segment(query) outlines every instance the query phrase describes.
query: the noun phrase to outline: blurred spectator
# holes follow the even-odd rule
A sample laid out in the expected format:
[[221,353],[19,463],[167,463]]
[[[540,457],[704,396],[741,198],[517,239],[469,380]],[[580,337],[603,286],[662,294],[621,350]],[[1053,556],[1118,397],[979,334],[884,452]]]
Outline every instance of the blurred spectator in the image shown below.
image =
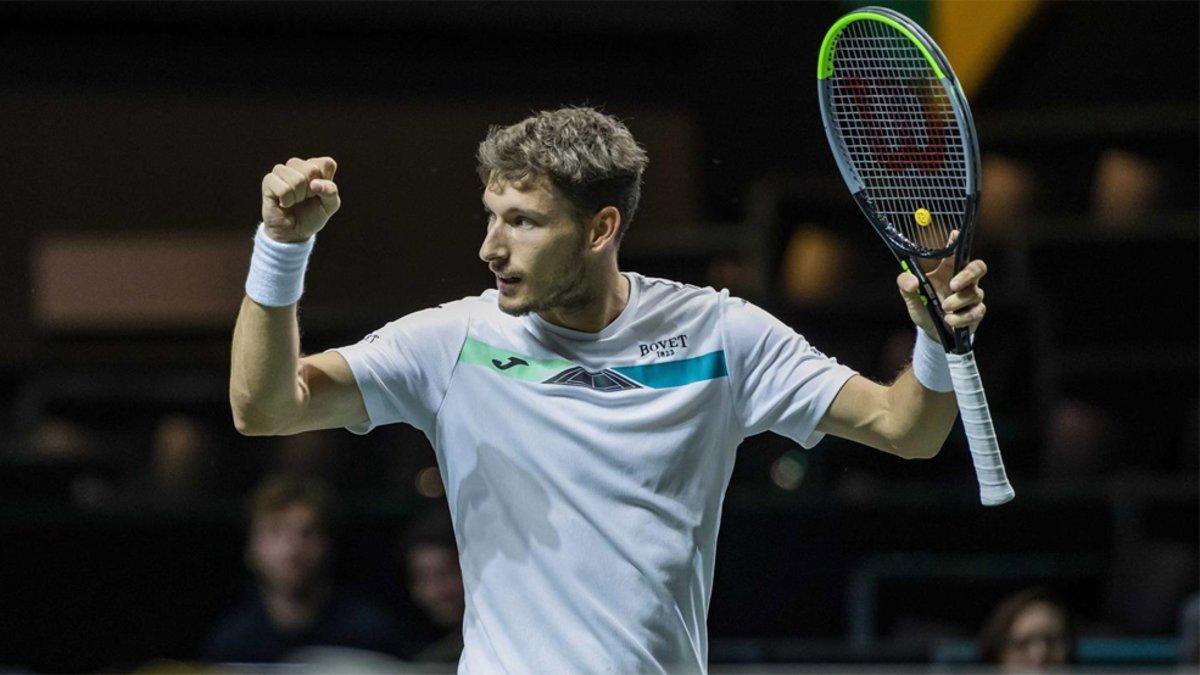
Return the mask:
[[1200,400],[1193,399],[1187,407],[1183,441],[1180,447],[1181,451],[1179,466],[1183,473],[1194,477],[1200,467]]
[[1074,637],[1069,615],[1065,607],[1050,596],[1044,589],[1033,588],[1023,590],[1002,600],[985,623],[979,638],[981,659],[985,663],[998,665],[1002,670],[1027,672],[1062,667],[1073,661]]
[[38,457],[50,461],[69,461],[89,458],[94,454],[94,450],[85,433],[79,425],[60,417],[45,417],[40,419],[33,433],[32,449]]
[[317,480],[275,476],[265,481],[253,494],[248,504],[249,526],[246,561],[257,581],[256,589],[245,602],[222,619],[207,643],[204,656],[211,661],[259,663],[281,661],[296,648],[312,646],[346,647],[379,652],[393,652],[397,645],[397,625],[386,613],[357,596],[334,587],[328,575],[330,498],[326,488]]
[[979,224],[973,250],[978,254],[991,249],[991,244],[1002,241],[1010,243],[1014,237],[1023,238],[1027,232],[1037,192],[1037,182],[1033,169],[1023,162],[1004,155],[987,154],[982,157],[981,169]]
[[324,431],[315,431],[275,438],[277,445],[268,473],[300,478],[309,477],[327,477],[333,475],[340,443],[336,432]]
[[1195,545],[1174,541],[1154,539],[1134,532],[1120,532],[1114,539],[1115,550],[1104,592],[1104,606],[1107,616],[1118,624],[1122,630],[1140,634],[1166,634],[1174,629],[1180,603],[1195,586],[1197,563]]
[[413,660],[427,662],[457,662],[463,648],[462,627],[465,599],[457,546],[450,514],[444,505],[419,516],[401,540],[400,556],[404,561],[409,593],[416,604],[436,628],[437,635],[431,642],[412,648]]
[[1097,162],[1092,187],[1092,207],[1094,220],[1107,229],[1125,229],[1146,228],[1148,220],[1161,205],[1163,193],[1163,175],[1158,165],[1145,157],[1125,150],[1109,149],[1100,156]]
[[1113,463],[1111,436],[1113,431],[1107,415],[1099,409],[1079,400],[1065,399],[1057,402],[1051,409],[1047,419],[1046,442],[1042,460],[1041,475],[1048,479],[1075,479],[1085,476],[1098,476],[1110,469]]
[[116,493],[114,475],[120,471],[114,458],[101,451],[102,444],[96,442],[94,432],[69,419],[56,416],[46,416],[39,419],[31,432],[25,453],[37,463],[59,467],[70,472],[68,489],[70,502],[81,509],[98,509],[110,505]]
[[1041,195],[1037,176],[1028,163],[1003,155],[988,153],[983,156],[981,163],[979,220],[972,245],[972,257],[985,260],[989,265],[988,287],[999,293],[996,297],[1016,293],[1024,278],[1025,256],[1025,245],[1034,222],[1034,211]]
[[1178,622],[1178,634],[1179,644],[1178,658],[1180,663],[1193,664],[1200,664],[1200,593],[1194,593],[1187,599],[1180,611]]
[[805,224],[797,229],[789,239],[784,252],[780,274],[784,295],[788,301],[802,305],[827,301],[836,295],[845,284],[845,263],[844,246],[837,237],[825,229]]
[[705,274],[706,283],[717,289],[728,289],[732,295],[740,297],[752,297],[762,292],[750,268],[736,256],[728,254],[724,254],[714,258],[709,262]]
[[194,504],[211,491],[211,472],[215,461],[216,443],[212,433],[200,420],[184,413],[172,413],[159,418],[153,430],[149,463],[124,489],[124,502],[160,508],[174,508]]

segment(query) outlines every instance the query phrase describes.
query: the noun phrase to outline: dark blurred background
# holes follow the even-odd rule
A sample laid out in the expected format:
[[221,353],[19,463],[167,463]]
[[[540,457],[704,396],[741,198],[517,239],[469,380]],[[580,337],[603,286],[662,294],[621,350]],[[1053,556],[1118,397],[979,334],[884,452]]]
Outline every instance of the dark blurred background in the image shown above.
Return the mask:
[[[622,250],[623,268],[731,290],[774,311],[823,350],[876,379],[893,377],[911,352],[912,331],[895,291],[890,257],[849,200],[825,142],[815,96],[815,55],[825,29],[853,3],[10,3],[0,5],[3,224],[0,228],[0,588],[0,665],[46,670],[127,668],[162,659],[194,660],[217,617],[245,590],[243,498],[267,474],[318,475],[334,485],[343,504],[335,534],[334,574],[382,601],[417,635],[431,632],[403,585],[394,543],[415,514],[444,499],[429,443],[410,427],[388,427],[359,438],[339,430],[283,440],[239,437],[232,428],[226,395],[229,344],[258,215],[260,177],[288,157],[334,156],[344,205],[316,247],[300,316],[307,353],[347,344],[403,313],[484,290],[491,276],[475,256],[483,229],[472,153],[488,128],[563,104],[590,104],[623,118],[651,155],[641,212]],[[1197,3],[938,2],[887,2],[930,27],[968,88],[984,152],[983,207],[976,255],[988,261],[988,318],[979,334],[980,364],[1018,499],[998,509],[980,508],[961,428],[931,462],[904,462],[831,438],[809,452],[774,434],[747,439],[728,491],[709,621],[712,662],[954,663],[971,660],[979,627],[997,600],[1027,585],[1050,586],[1068,605],[1081,634],[1080,660],[1100,664],[1164,665],[1178,657],[1180,610],[1197,589],[1197,294]]]

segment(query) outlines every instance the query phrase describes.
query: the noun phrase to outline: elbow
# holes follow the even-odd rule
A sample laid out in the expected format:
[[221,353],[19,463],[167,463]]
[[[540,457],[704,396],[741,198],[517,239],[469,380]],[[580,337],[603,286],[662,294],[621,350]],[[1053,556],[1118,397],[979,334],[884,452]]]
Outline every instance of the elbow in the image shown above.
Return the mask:
[[896,443],[896,453],[902,457],[909,460],[918,459],[932,459],[938,455],[942,446],[942,442],[936,442],[925,439],[909,440],[911,439],[904,439]]
[[267,436],[280,435],[282,432],[271,418],[260,413],[246,399],[232,394],[230,400],[232,417],[235,430],[243,436]]
[[234,427],[238,433],[244,436],[266,436],[271,435],[267,430],[244,410],[242,410],[235,406],[232,409],[232,415]]
[[919,428],[892,428],[880,434],[888,447],[882,448],[892,454],[907,460],[931,459],[938,455],[946,436],[935,438],[927,434],[919,433]]
[[274,435],[262,427],[257,425],[248,418],[240,415],[235,412],[233,416],[234,427],[239,434],[243,436],[267,436]]

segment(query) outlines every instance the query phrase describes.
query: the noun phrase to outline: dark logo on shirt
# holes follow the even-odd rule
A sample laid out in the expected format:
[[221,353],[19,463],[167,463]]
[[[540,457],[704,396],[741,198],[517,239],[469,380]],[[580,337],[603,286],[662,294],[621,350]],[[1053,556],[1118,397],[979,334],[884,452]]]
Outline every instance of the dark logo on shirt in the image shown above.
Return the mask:
[[687,349],[687,334],[681,334],[677,336],[663,339],[646,344],[639,344],[640,356],[645,356],[652,353],[659,357],[673,356],[676,349]]
[[642,388],[639,384],[613,370],[607,369],[597,372],[588,371],[582,367],[576,366],[563,371],[544,381],[544,383],[583,387],[603,392],[612,392]]
[[520,358],[511,355],[506,363],[502,363],[497,359],[492,359],[493,366],[500,370],[506,370],[515,366],[529,366],[528,362]]

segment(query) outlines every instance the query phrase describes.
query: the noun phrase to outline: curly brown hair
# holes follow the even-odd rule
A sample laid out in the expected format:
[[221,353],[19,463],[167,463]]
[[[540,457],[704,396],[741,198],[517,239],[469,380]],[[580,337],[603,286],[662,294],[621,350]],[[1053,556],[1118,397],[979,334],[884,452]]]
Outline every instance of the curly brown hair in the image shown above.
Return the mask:
[[542,111],[510,126],[492,126],[477,150],[478,174],[485,187],[497,180],[513,183],[521,183],[544,178],[565,197],[581,220],[607,206],[614,206],[622,217],[617,241],[623,237],[634,217],[640,198],[642,176],[648,161],[647,154],[620,120],[590,107],[565,107],[556,110]]

